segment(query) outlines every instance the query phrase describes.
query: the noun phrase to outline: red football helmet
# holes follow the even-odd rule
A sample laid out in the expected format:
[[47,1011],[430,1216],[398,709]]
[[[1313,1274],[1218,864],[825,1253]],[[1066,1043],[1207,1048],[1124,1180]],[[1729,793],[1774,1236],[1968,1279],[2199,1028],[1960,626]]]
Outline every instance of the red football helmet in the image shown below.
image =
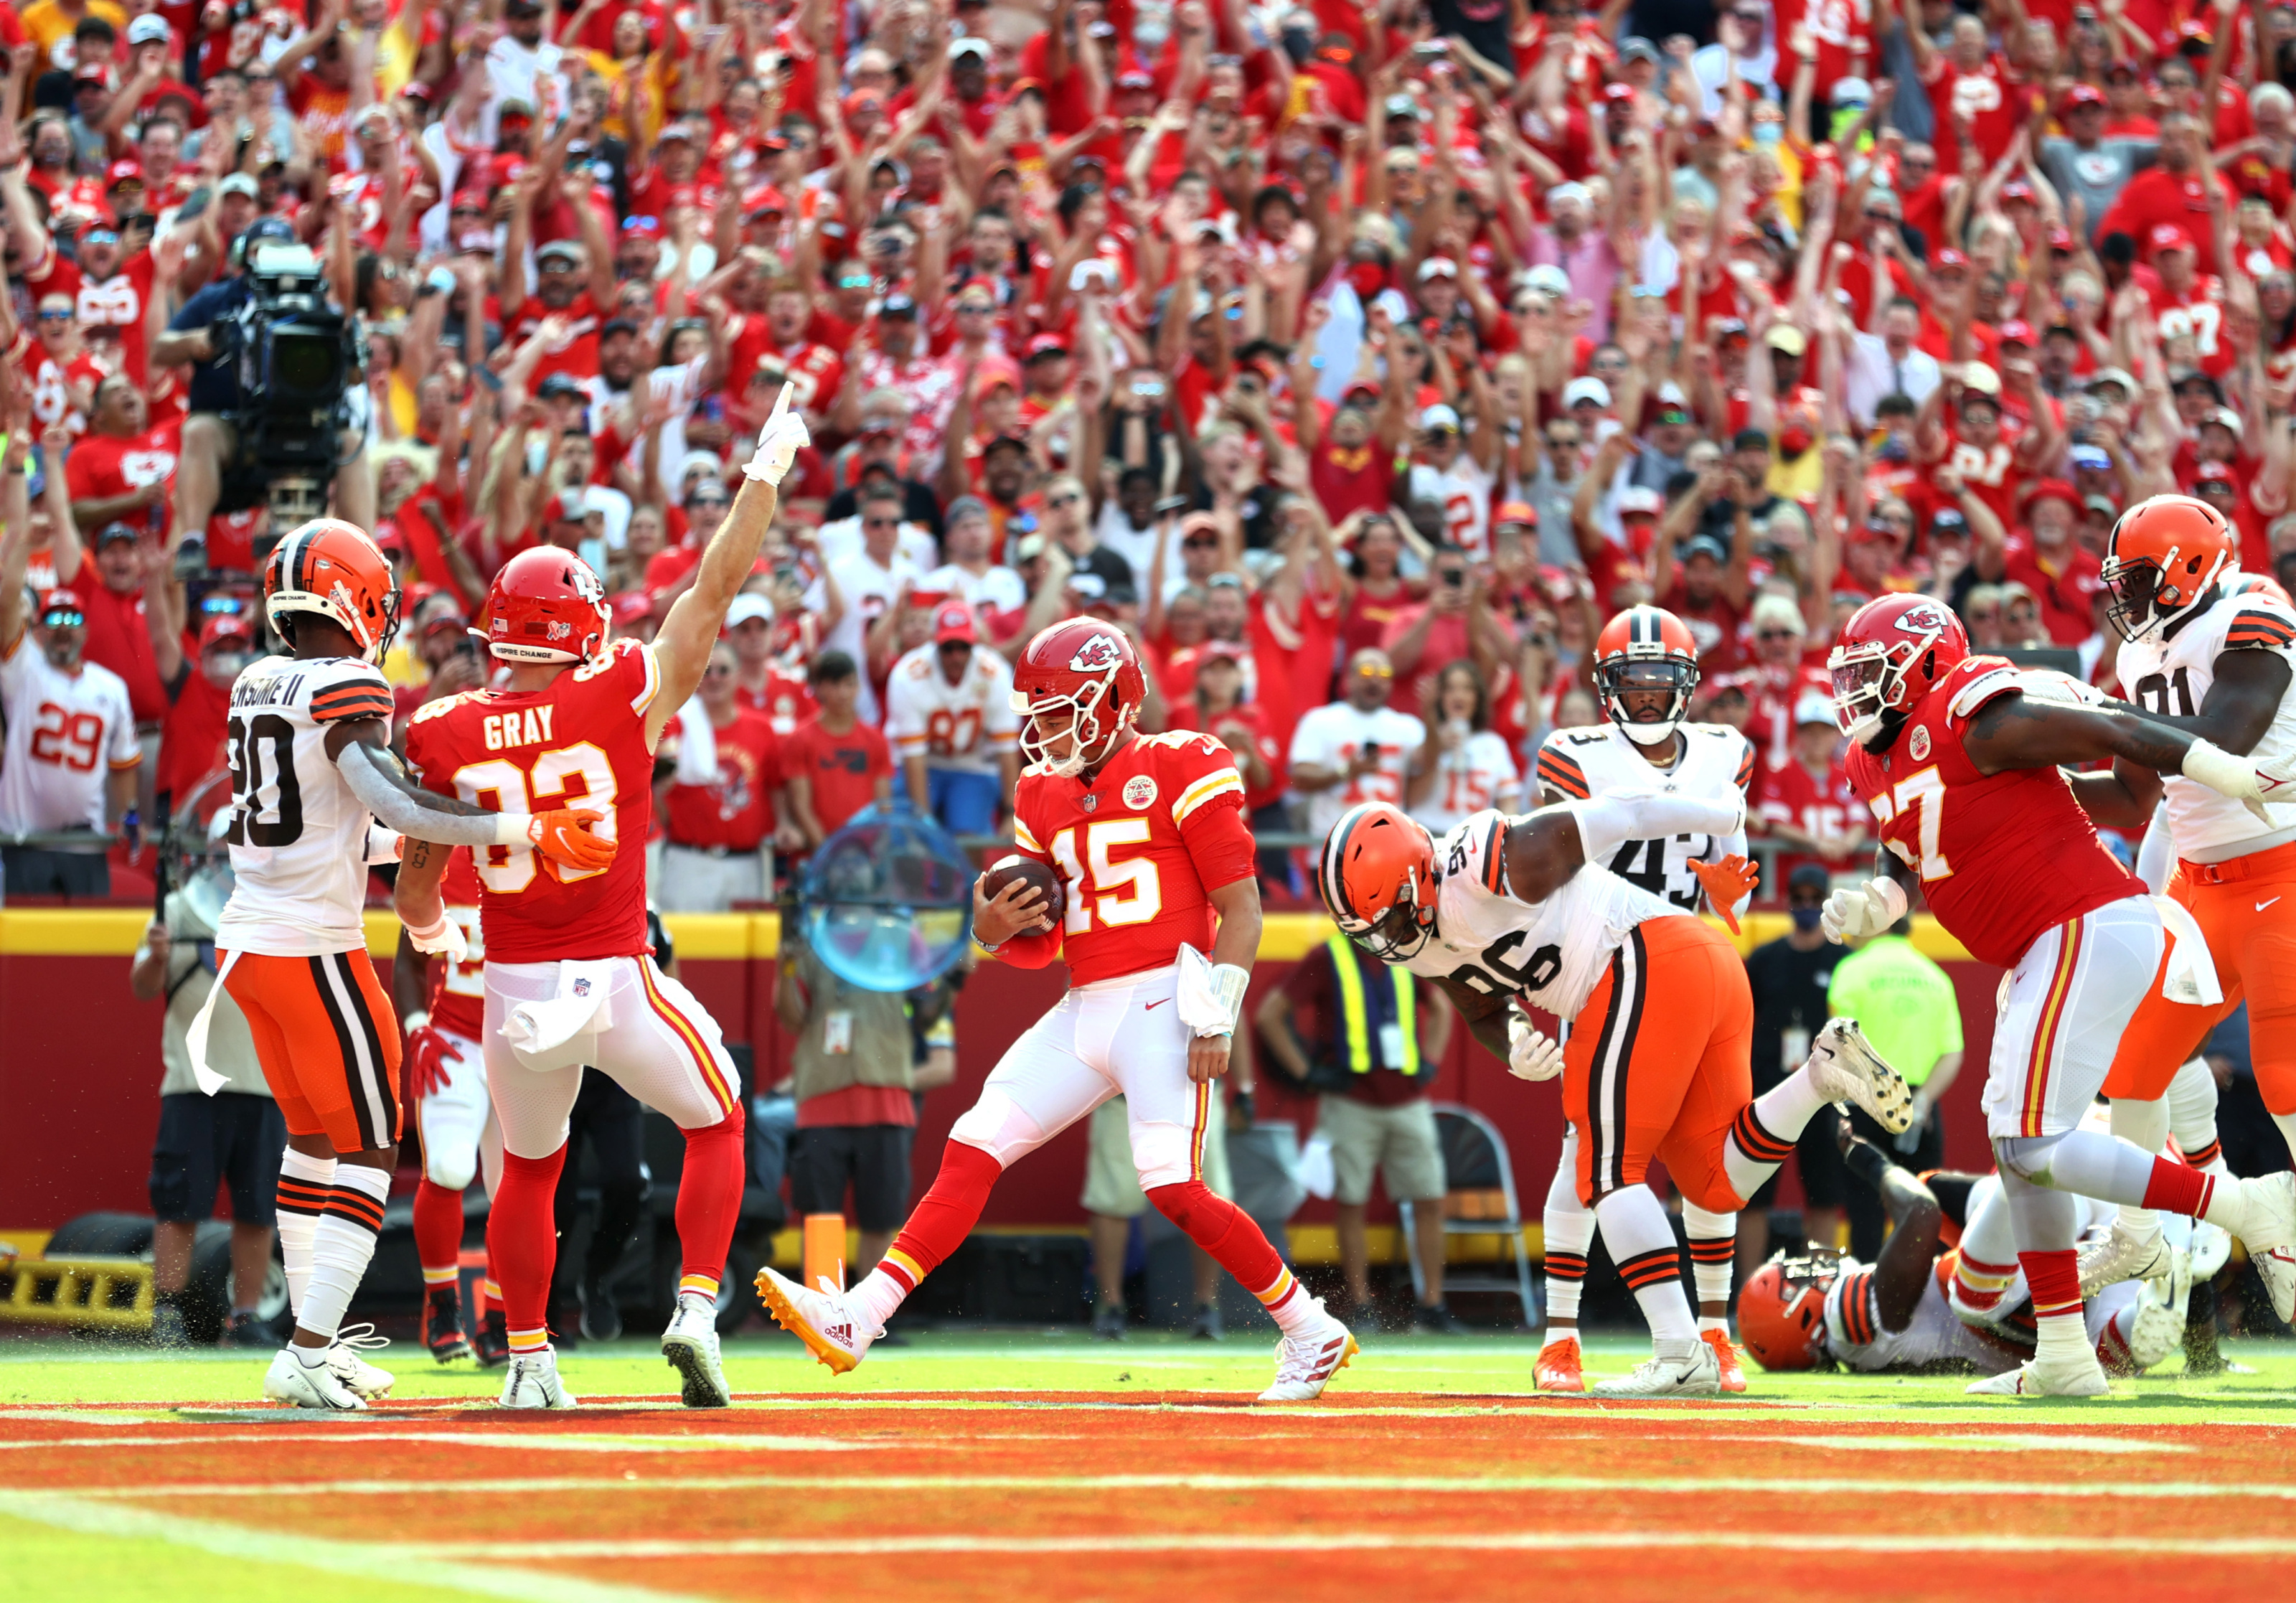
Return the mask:
[[365,532],[348,522],[325,517],[302,524],[281,539],[266,563],[264,584],[266,615],[283,637],[292,643],[291,614],[314,612],[332,621],[348,632],[366,661],[378,662],[387,652],[399,623],[399,590],[390,563]]
[[[1070,620],[1044,629],[1030,642],[1015,670],[1010,704],[1022,718],[1019,744],[1031,772],[1068,777],[1104,758],[1117,739],[1136,722],[1146,697],[1145,678],[1137,655],[1127,637],[1112,625],[1087,617]],[[1064,735],[1072,737],[1068,755],[1056,760],[1048,753],[1047,743]],[[1069,715],[1064,726],[1054,722],[1063,711]]]
[[1825,1323],[1824,1309],[1827,1292],[1839,1271],[1838,1260],[1830,1254],[1788,1261],[1782,1254],[1772,1257],[1741,1289],[1738,1309],[1741,1345],[1769,1371],[1807,1370],[1819,1367],[1824,1359]]
[[1438,884],[1433,841],[1424,827],[1390,803],[1365,802],[1348,810],[1336,822],[1322,845],[1316,877],[1320,897],[1341,932],[1365,951],[1384,961],[1402,961],[1415,954],[1433,932]]
[[2112,530],[2100,576],[2112,596],[2108,616],[2117,630],[2128,641],[2140,640],[2202,604],[2218,580],[2236,567],[2237,532],[2224,516],[2203,501],[2181,494],[2151,497],[2123,514]]
[[1970,654],[1967,638],[1960,621],[1944,603],[1919,595],[1893,595],[1874,599],[1862,606],[1844,627],[1828,659],[1837,720],[1844,734],[1861,744],[1868,744],[1889,711],[1904,712]]
[[[1597,637],[1594,681],[1611,720],[1637,745],[1659,745],[1670,737],[1686,713],[1690,698],[1700,679],[1697,645],[1686,626],[1671,612],[1652,605],[1636,605],[1612,618]],[[1664,714],[1657,720],[1636,721],[1624,698],[1628,692],[1659,692],[1671,696]]]
[[542,546],[512,556],[495,575],[486,606],[484,634],[493,656],[504,661],[531,662],[574,662],[589,661],[605,649],[611,614],[602,581],[581,558],[570,552]]

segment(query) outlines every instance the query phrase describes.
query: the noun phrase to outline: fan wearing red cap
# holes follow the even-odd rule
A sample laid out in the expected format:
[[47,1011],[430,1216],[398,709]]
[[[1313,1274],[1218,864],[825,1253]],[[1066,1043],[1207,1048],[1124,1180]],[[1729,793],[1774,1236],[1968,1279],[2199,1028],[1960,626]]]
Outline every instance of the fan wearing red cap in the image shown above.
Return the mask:
[[723,638],[717,644],[694,702],[686,705],[666,736],[661,754],[676,756],[676,777],[664,794],[666,836],[660,882],[652,888],[656,903],[663,912],[726,912],[735,901],[756,902],[771,896],[758,850],[769,842],[783,849],[802,848],[803,837],[788,815],[781,743],[766,715],[744,704],[738,695],[734,647]]
[[911,803],[957,834],[991,834],[1018,777],[1018,717],[1011,706],[1013,671],[1001,653],[982,647],[972,606],[959,599],[939,604],[932,617],[931,639],[899,658],[888,679],[886,734],[901,765]]
[[1989,47],[1986,24],[1975,16],[1956,12],[1942,51],[1931,43],[1924,29],[1909,29],[1906,35],[1923,34],[1915,44],[1915,61],[1931,103],[1938,171],[1951,174],[1960,170],[1961,154],[1958,128],[1964,123],[1986,168],[1999,161],[2032,111],[2032,90],[2017,70]]
[[[154,631],[152,644],[158,673],[168,703],[162,722],[155,793],[185,802],[200,783],[226,768],[225,746],[231,687],[238,674],[256,653],[251,619],[244,610],[209,612],[200,621],[194,655],[186,657],[179,630]],[[238,604],[235,597],[220,594],[209,597],[212,603]]]
[[[2153,315],[2163,358],[2172,369],[2193,367],[2219,378],[2230,370],[2235,358],[2230,340],[2223,335],[2226,289],[2220,278],[2198,269],[2194,231],[2179,223],[2160,223],[2150,230],[2143,243],[2154,277],[2143,284]],[[2210,231],[2208,218],[2194,219],[2197,229]]]
[[2062,480],[2046,477],[2028,484],[2019,498],[2017,527],[1999,544],[1980,531],[1972,562],[1980,580],[1988,583],[2018,581],[2031,590],[2039,602],[2042,622],[2054,644],[2076,647],[2098,631],[2094,603],[2102,589],[2102,562],[2073,538],[2083,507],[2079,491]]
[[2018,522],[2016,492],[2022,480],[2053,452],[2061,437],[2053,407],[2032,407],[2036,388],[2030,359],[2021,381],[2028,391],[2014,412],[2004,404],[2002,377],[1990,366],[1975,361],[1944,366],[1948,394],[1954,398],[1941,430],[1934,421],[1924,424],[1918,444],[1919,459],[1941,470],[1931,478],[1936,489],[1952,497],[1964,489],[1991,512],[2004,531]]

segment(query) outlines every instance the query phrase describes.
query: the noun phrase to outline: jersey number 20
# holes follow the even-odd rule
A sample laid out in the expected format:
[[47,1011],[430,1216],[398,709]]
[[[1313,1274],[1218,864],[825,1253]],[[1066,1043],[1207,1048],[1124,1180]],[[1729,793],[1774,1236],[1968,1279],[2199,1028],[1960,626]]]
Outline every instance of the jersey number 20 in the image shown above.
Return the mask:
[[[234,713],[228,721],[226,751],[232,778],[234,812],[226,837],[229,844],[270,849],[288,846],[299,839],[303,827],[299,780],[293,755],[294,727],[277,714],[263,713],[246,719]],[[275,783],[275,810],[264,806],[263,792]],[[266,782],[264,768],[266,746],[275,778]],[[274,810],[274,821],[266,822],[263,814]]]

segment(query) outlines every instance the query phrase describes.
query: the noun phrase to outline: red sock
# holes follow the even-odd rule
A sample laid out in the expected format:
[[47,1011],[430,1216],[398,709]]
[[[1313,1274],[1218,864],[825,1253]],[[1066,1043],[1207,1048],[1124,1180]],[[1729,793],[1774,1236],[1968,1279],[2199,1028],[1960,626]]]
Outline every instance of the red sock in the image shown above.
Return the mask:
[[744,1182],[743,1123],[738,1109],[716,1125],[685,1130],[685,1159],[676,1205],[676,1220],[683,1256],[681,1289],[701,1290],[714,1297],[722,1274],[730,1238],[738,1219]]
[[2144,1208],[2179,1213],[2196,1218],[2203,1216],[2212,1197],[2215,1178],[2192,1167],[2161,1157],[2154,1157],[2142,1204]]
[[1200,1247],[1256,1295],[1278,1284],[1287,1275],[1283,1263],[1255,1221],[1228,1201],[1215,1195],[1198,1180],[1153,1188],[1146,1192],[1148,1199]]
[[419,1181],[413,1203],[413,1234],[426,1287],[452,1283],[456,1279],[464,1223],[461,1193],[436,1185],[426,1176]]
[[976,1224],[1003,1167],[993,1155],[980,1148],[952,1139],[946,1144],[942,1163],[930,1189],[914,1209],[880,1266],[908,1293],[960,1245]]
[[509,1328],[521,1332],[545,1328],[548,1295],[554,1265],[556,1235],[554,1208],[555,1188],[566,1157],[563,1146],[547,1157],[529,1160],[504,1151],[500,1187],[492,1200],[488,1232],[488,1261],[499,1287]]
[[2020,1251],[2019,1260],[2025,1271],[2033,1311],[2037,1320],[2080,1313],[2083,1303],[2078,1268],[2078,1254],[2073,1248],[2046,1251]]

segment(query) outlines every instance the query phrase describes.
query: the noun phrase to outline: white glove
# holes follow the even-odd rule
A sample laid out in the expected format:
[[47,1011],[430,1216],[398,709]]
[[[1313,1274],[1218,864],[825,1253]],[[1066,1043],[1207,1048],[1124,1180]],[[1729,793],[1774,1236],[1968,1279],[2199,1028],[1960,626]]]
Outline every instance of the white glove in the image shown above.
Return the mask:
[[2206,740],[2194,738],[2181,767],[2182,775],[2244,805],[2260,821],[2275,826],[2264,803],[2268,800],[2284,803],[2296,802],[2296,773],[2259,769],[2249,757],[2233,754]]
[[1858,886],[1833,892],[1824,904],[1821,915],[1821,928],[1827,939],[1840,945],[1848,940],[1864,940],[1884,932],[1906,914],[1908,903],[1904,891],[1892,877],[1879,876]]
[[418,927],[410,924],[406,927],[410,941],[416,951],[428,955],[445,955],[450,963],[459,965],[467,959],[467,944],[463,933],[457,922],[446,913],[442,906],[438,922],[429,927]]
[[1514,1077],[1533,1082],[1552,1079],[1562,1072],[1564,1065],[1564,1049],[1562,1044],[1543,1034],[1519,1011],[1513,1011],[1509,1019],[1509,1071]]
[[742,470],[745,476],[777,487],[790,470],[800,449],[810,443],[810,436],[801,416],[792,411],[782,411],[771,418],[761,432],[756,454]]

